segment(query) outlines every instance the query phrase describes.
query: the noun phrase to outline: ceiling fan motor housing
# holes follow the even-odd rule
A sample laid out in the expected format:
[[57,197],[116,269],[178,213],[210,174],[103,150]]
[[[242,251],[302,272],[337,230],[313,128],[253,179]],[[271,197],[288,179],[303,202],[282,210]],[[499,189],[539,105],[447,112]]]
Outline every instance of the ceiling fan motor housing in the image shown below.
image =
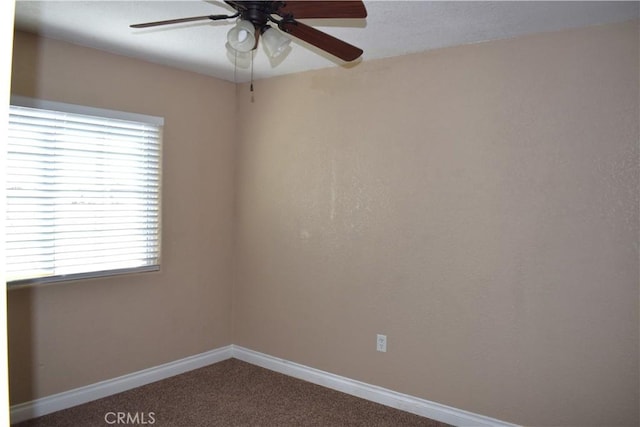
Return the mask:
[[241,2],[245,9],[240,11],[241,19],[249,21],[253,23],[255,27],[259,30],[267,24],[270,16],[277,8],[274,9],[272,2],[256,1],[245,1]]

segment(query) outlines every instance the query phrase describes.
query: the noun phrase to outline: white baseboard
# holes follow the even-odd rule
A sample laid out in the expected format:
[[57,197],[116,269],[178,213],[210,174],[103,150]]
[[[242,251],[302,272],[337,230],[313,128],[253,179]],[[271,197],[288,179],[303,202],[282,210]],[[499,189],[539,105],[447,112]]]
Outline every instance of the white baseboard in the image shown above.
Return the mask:
[[306,381],[371,401],[418,415],[456,426],[517,427],[517,425],[426,400],[326,372],[244,348],[239,346],[233,345],[232,353],[234,358]]
[[519,427],[514,424],[429,401],[312,368],[235,345],[230,345],[203,353],[101,382],[12,406],[10,410],[11,423],[17,423],[115,394],[234,357],[240,360],[300,379],[374,402],[456,426],[501,427]]
[[136,372],[115,378],[31,401],[11,406],[10,411],[10,419],[13,424],[92,401],[157,381],[231,358],[233,347],[230,345]]

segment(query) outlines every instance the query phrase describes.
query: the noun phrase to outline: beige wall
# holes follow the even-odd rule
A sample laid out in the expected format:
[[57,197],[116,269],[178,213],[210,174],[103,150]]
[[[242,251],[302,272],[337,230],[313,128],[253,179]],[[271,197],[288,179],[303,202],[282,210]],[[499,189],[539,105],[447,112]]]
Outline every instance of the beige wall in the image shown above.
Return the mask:
[[12,93],[58,101],[160,116],[164,117],[163,211],[162,272],[69,283],[10,291],[8,295],[11,400],[14,404],[107,379],[231,344],[230,307],[232,276],[232,251],[235,85],[219,80],[56,41],[37,38],[18,32],[15,39]]
[[[234,343],[323,370],[500,419],[530,425],[637,426],[639,422],[638,123],[638,28],[635,22],[492,42],[364,63],[353,69],[330,69],[256,82],[254,101],[244,85],[237,92],[240,113],[237,205],[237,278],[234,287]],[[388,353],[375,352],[375,333],[388,334]]]

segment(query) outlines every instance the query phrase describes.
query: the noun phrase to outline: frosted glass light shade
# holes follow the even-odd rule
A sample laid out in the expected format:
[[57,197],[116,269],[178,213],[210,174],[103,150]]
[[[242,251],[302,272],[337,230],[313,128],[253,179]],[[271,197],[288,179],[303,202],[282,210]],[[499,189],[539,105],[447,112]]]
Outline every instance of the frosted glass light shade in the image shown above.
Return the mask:
[[255,46],[256,41],[255,34],[255,28],[251,22],[244,20],[239,20],[235,26],[228,32],[227,37],[228,42],[231,47],[232,48],[239,52],[250,52]]
[[227,57],[231,63],[240,68],[248,68],[251,63],[251,58],[253,53],[251,51],[247,52],[241,52],[236,50],[231,47],[230,43],[227,42],[225,45],[227,53]]
[[272,58],[276,58],[277,57],[284,52],[292,40],[288,37],[287,37],[277,30],[272,28],[268,28],[262,35],[262,42],[266,51],[267,55]]

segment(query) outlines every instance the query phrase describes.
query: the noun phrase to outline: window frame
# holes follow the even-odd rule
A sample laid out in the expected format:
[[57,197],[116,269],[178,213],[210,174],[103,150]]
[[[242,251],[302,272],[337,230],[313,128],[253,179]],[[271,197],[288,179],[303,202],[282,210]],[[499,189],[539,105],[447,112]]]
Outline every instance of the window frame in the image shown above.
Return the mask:
[[[159,127],[158,150],[158,159],[157,228],[158,237],[157,244],[157,255],[155,264],[136,267],[129,267],[89,272],[85,272],[19,279],[6,282],[7,289],[11,289],[25,286],[57,283],[70,281],[91,279],[150,272],[157,272],[161,270],[162,258],[162,190],[163,154],[163,137],[164,117],[100,108],[39,99],[22,96],[12,95],[10,99],[10,106],[14,106],[56,111],[61,112],[143,123]],[[3,234],[3,241],[7,235]],[[8,201],[4,200],[5,206]]]

